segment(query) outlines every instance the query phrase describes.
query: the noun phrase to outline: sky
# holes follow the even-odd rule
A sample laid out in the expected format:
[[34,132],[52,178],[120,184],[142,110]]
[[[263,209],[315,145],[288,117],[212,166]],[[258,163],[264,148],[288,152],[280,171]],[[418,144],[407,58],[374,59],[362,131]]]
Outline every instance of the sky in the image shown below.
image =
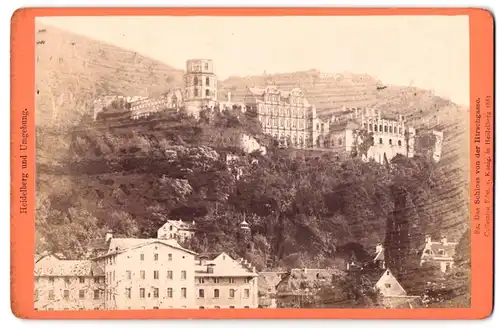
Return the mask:
[[469,28],[467,16],[323,16],[309,17],[305,16],[259,17],[220,17],[198,16],[185,17],[153,16],[89,16],[85,17],[47,17],[38,19],[42,23],[132,50],[180,69],[185,69],[186,60],[192,58],[213,58],[218,79],[224,79],[233,75],[245,76],[316,69],[324,73],[338,73],[347,72],[373,75],[387,84],[408,85],[434,90],[435,94],[451,100],[462,105],[469,105],[470,90],[469,85]]

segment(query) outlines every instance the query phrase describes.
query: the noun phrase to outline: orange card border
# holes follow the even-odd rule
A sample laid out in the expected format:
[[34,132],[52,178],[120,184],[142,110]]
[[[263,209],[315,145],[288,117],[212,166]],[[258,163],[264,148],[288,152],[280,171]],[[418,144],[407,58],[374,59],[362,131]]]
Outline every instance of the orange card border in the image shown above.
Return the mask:
[[[34,311],[34,281],[33,277],[34,261],[34,216],[35,158],[34,127],[35,64],[34,55],[35,29],[34,23],[35,17],[46,16],[119,16],[158,15],[183,16],[203,15],[208,16],[262,16],[377,15],[469,15],[470,33],[470,86],[471,90],[470,113],[470,151],[471,183],[478,176],[474,169],[476,160],[484,163],[487,157],[494,158],[493,135],[491,144],[485,146],[483,134],[480,145],[473,143],[475,127],[474,122],[476,99],[481,99],[480,113],[483,118],[490,113],[490,129],[494,134],[494,111],[484,106],[484,99],[489,98],[493,108],[494,64],[494,17],[489,11],[477,8],[21,8],[14,13],[11,20],[11,309],[16,317],[34,319],[247,319],[477,319],[486,318],[492,313],[493,305],[493,206],[477,206],[472,200],[473,192],[471,187],[471,213],[479,208],[482,220],[490,216],[489,235],[482,221],[481,234],[471,234],[472,248],[471,307],[466,309],[271,309],[217,309],[193,310],[183,309],[161,310],[86,311],[42,312]],[[20,147],[22,136],[21,122],[23,110],[28,114],[27,130],[28,145],[25,153],[28,157],[28,168],[22,169],[20,165]],[[484,201],[493,204],[493,178],[489,182],[482,174],[481,187]],[[23,175],[27,175],[26,186],[28,209],[26,214],[20,213],[21,181]],[[476,159],[474,155],[477,145],[481,147],[480,157]],[[478,222],[474,222],[471,215],[471,231]]]

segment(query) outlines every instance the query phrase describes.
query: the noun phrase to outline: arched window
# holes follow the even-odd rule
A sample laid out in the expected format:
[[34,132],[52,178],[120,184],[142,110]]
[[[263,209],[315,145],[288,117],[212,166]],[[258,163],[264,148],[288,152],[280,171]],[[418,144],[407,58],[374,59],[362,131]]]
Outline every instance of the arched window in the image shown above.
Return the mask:
[[389,132],[392,133],[393,129],[392,130],[392,126],[389,126]]
[[389,145],[392,145],[392,139],[389,139]]
[[383,130],[382,125],[379,125],[379,131],[382,132]]
[[210,85],[210,81],[209,77],[206,77],[206,85],[209,86]]
[[398,146],[402,146],[402,144],[401,140],[398,140]]
[[374,131],[377,132],[378,128],[377,130],[377,125],[374,125]]
[[379,144],[383,144],[383,142],[382,138],[379,138]]
[[385,124],[384,128],[384,132],[388,132],[387,126]]

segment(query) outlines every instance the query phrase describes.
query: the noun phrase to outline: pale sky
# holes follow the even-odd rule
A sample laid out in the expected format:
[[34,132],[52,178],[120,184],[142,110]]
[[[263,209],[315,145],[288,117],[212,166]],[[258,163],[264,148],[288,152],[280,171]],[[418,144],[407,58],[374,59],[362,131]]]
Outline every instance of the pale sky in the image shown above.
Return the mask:
[[316,69],[324,73],[365,73],[380,79],[387,84],[410,85],[434,90],[436,94],[463,105],[469,105],[469,31],[468,16],[324,16],[308,17],[304,16],[272,17],[218,17],[200,16],[182,17],[160,16],[103,16],[89,17],[52,17],[38,18],[42,23],[132,50],[180,69],[185,69],[185,61],[191,58],[213,58],[218,79],[224,79],[232,75],[255,75]]

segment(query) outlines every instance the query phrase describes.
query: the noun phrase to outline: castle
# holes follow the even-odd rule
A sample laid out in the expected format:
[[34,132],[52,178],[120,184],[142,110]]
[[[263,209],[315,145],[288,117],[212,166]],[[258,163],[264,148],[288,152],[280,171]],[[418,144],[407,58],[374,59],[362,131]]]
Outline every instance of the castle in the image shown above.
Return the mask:
[[[317,115],[315,106],[309,103],[303,91],[298,86],[288,90],[281,90],[271,80],[263,87],[247,87],[243,103],[233,103],[229,92],[225,101],[218,101],[218,82],[213,61],[209,59],[191,59],[186,62],[186,71],[184,75],[184,88],[171,90],[159,97],[107,97],[95,101],[94,118],[103,117],[113,117],[137,119],[159,112],[175,112],[184,111],[186,114],[198,118],[201,110],[206,109],[223,111],[236,108],[260,123],[263,133],[273,136],[281,147],[287,147],[337,152],[344,154],[358,154],[366,161],[373,160],[381,164],[389,162],[398,154],[412,158],[419,149],[415,143],[419,132],[407,123],[403,115],[388,116],[373,108],[344,108],[338,112],[330,112],[329,117]],[[432,146],[432,157],[436,162],[440,161],[443,136],[443,131],[430,131],[434,139]],[[112,111],[106,108],[116,108],[120,106],[110,104],[118,100],[122,101],[125,110]]]

